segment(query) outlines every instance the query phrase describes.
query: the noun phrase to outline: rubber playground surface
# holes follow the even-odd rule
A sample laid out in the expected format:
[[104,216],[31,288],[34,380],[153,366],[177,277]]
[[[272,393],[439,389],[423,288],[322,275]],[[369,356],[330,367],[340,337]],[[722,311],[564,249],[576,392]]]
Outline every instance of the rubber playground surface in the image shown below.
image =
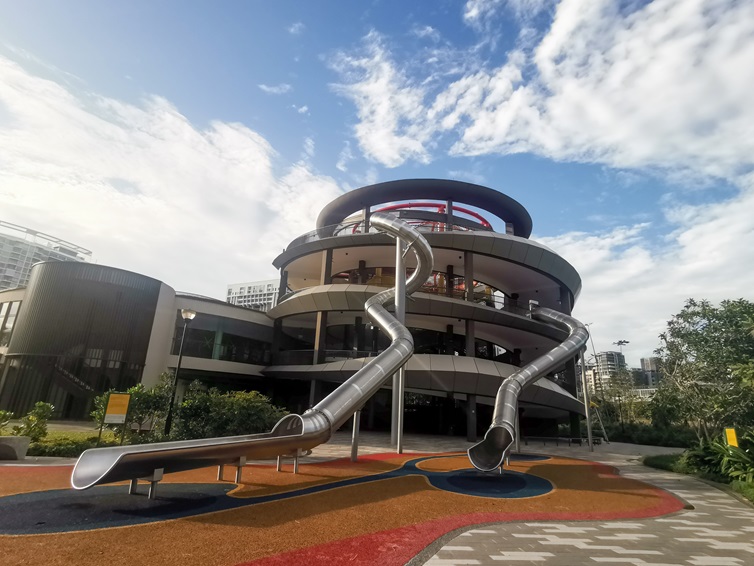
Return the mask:
[[[96,487],[80,493],[69,489],[70,466],[0,466],[0,561],[3,565],[38,564],[122,565],[160,564],[188,566],[200,565],[367,564],[404,565],[439,538],[455,530],[481,524],[511,521],[616,520],[658,516],[682,510],[684,503],[663,490],[618,475],[611,467],[582,460],[543,456],[515,456],[503,474],[483,474],[472,469],[465,453],[403,454],[386,453],[362,456],[354,464],[347,459],[301,464],[297,475],[289,464],[279,473],[274,464],[245,466],[241,484],[216,481],[217,467],[167,475],[157,487],[156,501],[146,498],[146,484],[139,486],[143,495],[129,496],[127,483]],[[226,479],[233,480],[236,469],[226,468]]]

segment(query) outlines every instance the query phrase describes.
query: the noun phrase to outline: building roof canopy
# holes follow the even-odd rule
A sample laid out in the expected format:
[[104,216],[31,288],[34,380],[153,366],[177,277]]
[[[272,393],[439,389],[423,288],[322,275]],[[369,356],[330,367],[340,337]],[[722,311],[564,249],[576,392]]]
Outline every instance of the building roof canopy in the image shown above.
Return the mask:
[[496,216],[513,227],[514,235],[526,238],[530,236],[532,229],[532,219],[526,210],[520,203],[508,196],[490,188],[466,182],[440,179],[409,179],[385,182],[367,186],[346,193],[325,206],[317,220],[317,229],[338,224],[354,213],[366,208],[391,202],[421,199],[458,202],[477,207]]

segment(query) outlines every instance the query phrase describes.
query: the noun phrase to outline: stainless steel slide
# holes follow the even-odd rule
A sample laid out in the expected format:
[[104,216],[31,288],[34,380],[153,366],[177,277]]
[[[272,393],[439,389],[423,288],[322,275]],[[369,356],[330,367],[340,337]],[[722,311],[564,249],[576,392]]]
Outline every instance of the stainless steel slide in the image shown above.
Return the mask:
[[524,388],[576,355],[586,343],[589,335],[585,326],[576,319],[548,308],[537,308],[531,312],[531,317],[564,329],[569,332],[568,338],[546,354],[537,358],[503,381],[499,389],[496,397],[492,422],[482,441],[468,449],[468,455],[472,464],[481,471],[493,471],[501,467],[508,451],[515,440],[517,403],[519,395]]
[[[386,350],[372,360],[322,401],[302,415],[288,415],[279,421],[271,432],[254,435],[180,441],[132,446],[89,449],[81,455],[73,470],[71,484],[74,489],[82,490],[101,484],[147,477],[161,477],[161,474],[217,465],[233,464],[244,458],[259,459],[285,455],[312,448],[324,442],[378,391],[388,378],[407,362],[413,352],[413,339],[409,331],[392,316],[383,305],[395,299],[395,289],[389,289],[374,296],[365,303],[365,309],[372,322],[389,335],[392,341]],[[416,256],[417,268],[406,282],[406,291],[409,295],[419,289],[431,274],[433,265],[432,250],[423,236],[414,228],[393,216],[382,213],[373,213],[370,218],[371,225],[400,239]]]

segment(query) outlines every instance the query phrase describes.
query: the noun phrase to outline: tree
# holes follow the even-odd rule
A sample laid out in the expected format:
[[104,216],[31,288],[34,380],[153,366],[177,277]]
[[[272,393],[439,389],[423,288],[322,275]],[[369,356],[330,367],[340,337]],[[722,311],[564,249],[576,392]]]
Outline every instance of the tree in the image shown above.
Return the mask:
[[[664,332],[660,336],[663,345],[657,352],[661,359],[662,382],[653,402],[653,413],[664,413],[692,426],[700,440],[717,436],[725,426],[751,425],[754,414],[754,387],[750,381],[754,371],[747,371],[754,358],[754,340],[751,323],[754,318],[754,303],[741,299],[723,301],[718,308],[705,300],[689,299],[681,312],[673,316]],[[674,408],[660,406],[669,402],[677,404]]]
[[625,368],[621,368],[614,375],[610,377],[605,390],[605,398],[609,400],[615,404],[617,411],[617,419],[621,426],[627,421],[632,422],[635,420],[636,406],[637,399],[634,390],[634,381],[631,372]]

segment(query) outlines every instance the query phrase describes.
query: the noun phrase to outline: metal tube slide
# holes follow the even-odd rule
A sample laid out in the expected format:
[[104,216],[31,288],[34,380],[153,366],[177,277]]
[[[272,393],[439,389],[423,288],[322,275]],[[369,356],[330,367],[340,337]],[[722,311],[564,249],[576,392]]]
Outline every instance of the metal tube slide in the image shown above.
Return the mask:
[[[398,322],[383,305],[394,299],[396,290],[389,289],[370,298],[365,304],[366,313],[374,323],[389,335],[392,341],[386,350],[372,360],[322,401],[302,415],[288,415],[279,421],[271,432],[262,434],[171,442],[131,446],[91,449],[83,452],[72,471],[71,484],[74,489],[81,490],[101,484],[146,477],[158,470],[167,473],[238,462],[243,456],[249,459],[264,459],[310,449],[330,439],[331,435],[383,385],[387,378],[405,364],[413,353],[413,338],[406,328]],[[432,251],[425,238],[414,228],[390,215],[375,212],[371,217],[371,223],[379,229],[403,240],[417,257],[417,268],[406,282],[406,294],[412,294],[431,276],[433,264]]]
[[577,354],[586,343],[589,335],[585,326],[576,319],[554,310],[542,307],[532,311],[531,317],[564,329],[569,332],[568,338],[546,354],[537,358],[503,381],[499,389],[496,397],[492,422],[482,441],[468,449],[467,453],[472,464],[481,471],[493,471],[501,467],[507,453],[515,439],[517,406],[520,393],[526,386],[540,378]]

